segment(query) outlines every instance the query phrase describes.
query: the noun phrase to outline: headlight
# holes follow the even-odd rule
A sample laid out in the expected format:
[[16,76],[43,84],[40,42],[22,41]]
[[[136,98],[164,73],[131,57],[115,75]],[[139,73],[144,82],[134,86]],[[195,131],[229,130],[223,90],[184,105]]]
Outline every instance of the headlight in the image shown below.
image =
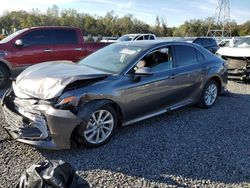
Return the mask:
[[76,98],[75,96],[70,96],[65,98],[63,98],[57,105],[56,103],[56,107],[60,108],[61,109],[66,109],[70,108],[70,109],[75,106]]
[[57,105],[62,105],[74,102],[76,99],[76,97],[74,96],[71,96],[67,97],[61,100],[59,104]]

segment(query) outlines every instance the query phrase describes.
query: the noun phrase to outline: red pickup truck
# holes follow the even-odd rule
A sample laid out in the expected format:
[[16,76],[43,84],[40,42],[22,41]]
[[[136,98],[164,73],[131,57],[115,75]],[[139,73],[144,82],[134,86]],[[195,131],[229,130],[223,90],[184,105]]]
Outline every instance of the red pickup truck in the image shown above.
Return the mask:
[[56,27],[45,26],[41,27],[36,27],[23,29],[16,32],[8,36],[0,41],[0,89],[8,84],[11,77],[15,77],[23,70],[29,66],[39,63],[49,61],[64,60],[68,60],[76,62],[91,53],[107,45],[106,43],[84,42],[83,35],[79,28],[71,27]]

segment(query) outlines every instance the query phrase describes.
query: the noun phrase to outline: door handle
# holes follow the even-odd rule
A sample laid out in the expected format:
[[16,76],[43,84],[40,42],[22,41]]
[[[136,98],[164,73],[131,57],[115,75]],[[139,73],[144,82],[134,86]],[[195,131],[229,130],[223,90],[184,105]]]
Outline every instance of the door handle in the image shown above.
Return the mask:
[[173,79],[177,76],[174,74],[171,75],[167,78],[172,79]]
[[50,49],[46,49],[46,50],[43,51],[45,52],[50,52],[54,51]]
[[76,48],[73,50],[78,51],[82,51],[84,49],[80,48]]

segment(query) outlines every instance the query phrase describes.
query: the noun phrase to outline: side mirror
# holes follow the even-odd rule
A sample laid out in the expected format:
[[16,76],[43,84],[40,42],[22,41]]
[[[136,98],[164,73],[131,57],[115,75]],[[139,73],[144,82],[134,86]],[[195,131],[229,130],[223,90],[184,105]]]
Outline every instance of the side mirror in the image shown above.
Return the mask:
[[140,68],[135,71],[135,75],[142,76],[149,76],[153,75],[153,71],[152,73],[151,68],[147,67],[142,67]]
[[23,45],[23,43],[21,39],[19,39],[15,41],[15,45],[18,47],[24,46]]

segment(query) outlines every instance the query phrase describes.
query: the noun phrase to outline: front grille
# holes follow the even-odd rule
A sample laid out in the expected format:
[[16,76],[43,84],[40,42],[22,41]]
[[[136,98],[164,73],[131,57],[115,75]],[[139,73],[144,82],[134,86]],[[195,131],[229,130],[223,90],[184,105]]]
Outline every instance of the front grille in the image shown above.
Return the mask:
[[7,124],[13,128],[17,129],[17,130],[21,128],[26,127],[24,125],[22,116],[19,115],[15,113],[10,110],[5,106],[3,108],[4,116],[6,124]]

